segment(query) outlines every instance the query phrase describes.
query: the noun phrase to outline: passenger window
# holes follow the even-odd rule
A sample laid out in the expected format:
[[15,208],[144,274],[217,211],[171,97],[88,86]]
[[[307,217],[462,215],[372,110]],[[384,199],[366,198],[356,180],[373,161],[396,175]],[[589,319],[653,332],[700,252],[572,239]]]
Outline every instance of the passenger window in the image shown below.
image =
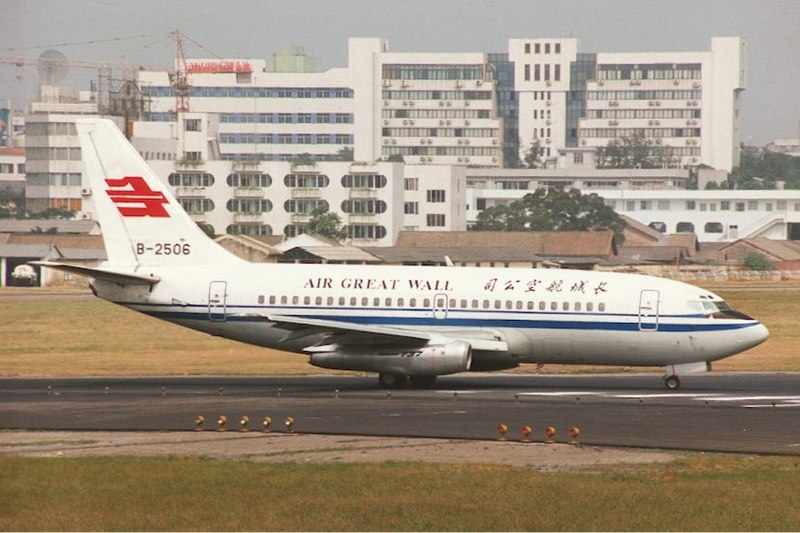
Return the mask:
[[501,309],[502,305],[502,302],[499,300],[495,300],[494,305],[495,309]]
[[516,301],[516,309],[520,310],[523,309],[523,302],[521,301]]
[[356,306],[357,304],[357,298],[355,297],[351,297],[350,300],[350,305],[352,306]]
[[529,310],[533,310],[534,308],[534,302],[532,301],[528,301],[527,305],[527,309]]
[[558,309],[558,305],[557,302],[553,301],[552,303],[551,301],[551,310],[556,311]]
[[375,297],[373,300],[373,306],[376,307],[380,307],[380,299],[379,297]]
[[466,299],[462,299],[460,303],[460,307],[466,309],[467,307],[467,301]]
[[428,308],[431,306],[431,302],[430,299],[427,298],[423,300],[423,307]]
[[598,311],[601,312],[605,312],[606,308],[606,307],[605,303],[599,303],[598,306]]
[[513,302],[509,300],[505,303],[506,310],[507,309],[513,309]]
[[540,311],[544,311],[546,308],[546,302],[544,301],[540,301],[539,304],[539,309]]
[[416,298],[411,298],[409,302],[410,307],[416,307]]
[[320,306],[322,305],[322,297],[318,296],[315,299],[315,305]]
[[309,296],[305,296],[304,299],[304,305],[310,305],[311,301],[311,297]]
[[300,300],[298,296],[293,296],[292,299],[292,304],[295,305],[299,304]]
[[327,305],[329,306],[333,306],[334,304],[334,298],[332,297],[328,297],[327,300]]
[[562,305],[562,310],[565,311],[569,311],[570,307],[569,302],[564,301]]
[[478,309],[479,307],[479,301],[477,300],[472,300],[472,308],[474,309]]
[[404,299],[402,298],[398,298],[397,303],[398,307],[403,307],[404,305]]
[[483,300],[483,308],[485,309],[489,309],[490,307],[490,301],[488,300]]
[[574,310],[577,311],[581,311],[582,304],[580,302],[576,302],[574,305]]
[[281,299],[281,303],[282,305],[286,305],[288,303],[288,299],[287,296],[282,296]]
[[449,303],[449,307],[452,308],[456,308],[456,303],[457,303],[455,299],[450,299]]
[[592,302],[588,302],[586,306],[587,313],[588,312],[592,312],[593,310],[593,304]]
[[368,298],[366,297],[362,297],[361,303],[362,307],[364,307],[368,306]]
[[345,304],[345,297],[339,297],[338,301],[338,305],[340,306],[344,306]]
[[392,305],[392,299],[390,298],[386,298],[385,301],[385,306],[387,307],[391,307]]
[[264,304],[265,300],[265,298],[263,295],[259,295],[257,299],[258,304]]

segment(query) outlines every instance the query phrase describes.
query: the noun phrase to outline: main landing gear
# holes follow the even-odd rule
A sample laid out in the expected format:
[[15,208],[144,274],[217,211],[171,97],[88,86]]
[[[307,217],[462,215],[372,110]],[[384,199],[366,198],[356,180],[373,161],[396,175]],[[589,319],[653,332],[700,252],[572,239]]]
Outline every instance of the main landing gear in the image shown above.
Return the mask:
[[380,373],[378,379],[380,386],[385,389],[395,389],[404,387],[409,382],[414,388],[432,388],[435,384],[437,379],[437,375],[424,375],[408,376],[400,374],[384,373]]
[[680,380],[677,375],[670,375],[664,377],[665,387],[669,390],[677,390],[680,386]]

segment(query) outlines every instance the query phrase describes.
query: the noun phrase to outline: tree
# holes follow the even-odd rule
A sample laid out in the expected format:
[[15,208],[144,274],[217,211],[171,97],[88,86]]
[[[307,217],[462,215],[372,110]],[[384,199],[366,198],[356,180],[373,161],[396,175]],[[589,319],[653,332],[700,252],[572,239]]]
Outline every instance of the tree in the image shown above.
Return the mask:
[[317,208],[311,212],[311,218],[306,227],[306,232],[339,241],[344,240],[347,236],[346,230],[342,227],[341,220],[338,214],[329,212],[327,206],[323,206]]
[[539,188],[508,205],[501,205],[484,209],[478,216],[477,222],[471,229],[478,231],[585,231],[610,229],[615,232],[615,240],[619,243],[624,241],[623,231],[626,225],[616,212],[605,204],[604,200],[596,194],[582,195],[576,188],[568,191],[560,187]]
[[762,254],[755,252],[750,252],[744,257],[743,262],[744,266],[749,270],[754,271],[770,271],[775,269],[774,265]]
[[524,165],[526,168],[535,169],[543,168],[545,166],[544,155],[544,150],[540,145],[539,140],[537,139],[530,143],[523,159]]
[[75,211],[59,208],[48,208],[42,211],[27,213],[27,218],[34,219],[45,219],[68,220],[73,219],[75,215]]
[[772,152],[764,150],[745,150],[742,154],[739,166],[735,167],[731,172],[729,180],[738,189],[775,189],[775,181],[784,181],[786,189],[800,189],[800,158],[785,154]]
[[338,150],[337,155],[339,161],[354,161],[354,151],[352,147],[344,147]]
[[612,140],[604,147],[599,147],[597,151],[597,162],[598,168],[643,168],[648,169],[670,167],[675,166],[676,162],[668,155],[666,149],[641,135],[636,135],[629,137],[625,137]]

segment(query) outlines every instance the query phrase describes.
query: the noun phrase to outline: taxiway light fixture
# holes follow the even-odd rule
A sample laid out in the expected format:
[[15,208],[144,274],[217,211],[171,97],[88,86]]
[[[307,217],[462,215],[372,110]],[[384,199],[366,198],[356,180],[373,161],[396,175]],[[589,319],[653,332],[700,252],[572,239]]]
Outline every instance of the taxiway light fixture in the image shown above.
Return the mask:
[[547,426],[544,431],[546,438],[546,443],[550,444],[555,443],[554,438],[556,434],[556,430],[557,429],[552,426]]
[[580,435],[580,429],[577,427],[572,427],[569,432],[571,438],[570,443],[572,445],[578,445],[578,438]]
[[250,421],[250,420],[249,416],[245,415],[240,418],[240,432],[245,432],[249,431],[248,429],[248,425]]
[[225,425],[227,421],[227,417],[224,415],[220,415],[218,418],[217,422],[218,426],[217,431],[226,431]]
[[266,433],[270,431],[269,428],[272,422],[272,418],[268,416],[264,417],[264,418],[262,422],[262,432]]
[[523,426],[521,430],[522,436],[522,442],[527,443],[531,442],[529,438],[532,432],[532,430],[531,426]]
[[203,425],[205,421],[205,419],[203,415],[197,415],[195,419],[195,431],[203,431]]
[[294,417],[287,417],[285,420],[284,424],[286,428],[286,432],[289,433],[293,433],[293,427],[295,422],[293,418]]
[[499,424],[497,428],[498,433],[499,435],[499,439],[497,440],[503,441],[507,440],[506,439],[506,434],[508,431],[508,426],[505,424]]
[[166,387],[164,386],[162,386],[160,390],[162,398],[163,397],[165,397],[167,393]]

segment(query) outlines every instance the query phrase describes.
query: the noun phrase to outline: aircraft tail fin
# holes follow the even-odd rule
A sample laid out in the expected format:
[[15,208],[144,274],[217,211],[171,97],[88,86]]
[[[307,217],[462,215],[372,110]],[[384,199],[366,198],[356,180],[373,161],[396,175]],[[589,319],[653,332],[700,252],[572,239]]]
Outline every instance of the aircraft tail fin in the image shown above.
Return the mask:
[[97,219],[101,227],[109,265],[125,267],[202,264],[241,261],[221,247],[206,235],[181,207],[168,188],[153,171],[111,120],[94,118],[76,120],[86,174],[91,188]]

